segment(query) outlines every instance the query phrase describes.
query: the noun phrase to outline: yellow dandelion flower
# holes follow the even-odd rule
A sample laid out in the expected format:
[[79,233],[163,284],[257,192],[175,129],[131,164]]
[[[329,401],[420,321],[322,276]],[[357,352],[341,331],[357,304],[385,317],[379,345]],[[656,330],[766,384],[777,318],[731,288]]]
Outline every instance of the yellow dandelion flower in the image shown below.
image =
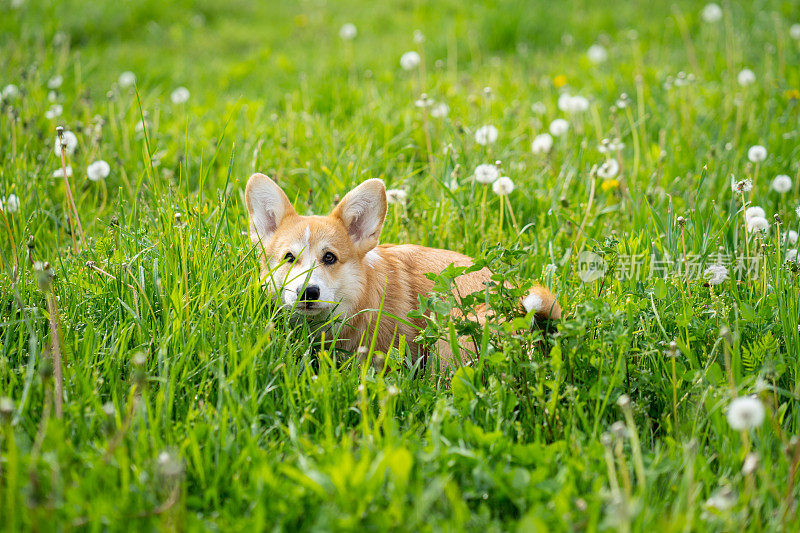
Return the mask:
[[558,89],[566,85],[567,83],[567,79],[565,75],[561,74],[555,76],[553,80],[554,87]]
[[601,189],[606,192],[615,189],[619,187],[619,181],[616,179],[607,179],[609,180],[604,180],[602,184],[601,185]]
[[787,100],[796,100],[800,99],[800,90],[796,89],[789,89],[784,92],[784,96],[785,96]]

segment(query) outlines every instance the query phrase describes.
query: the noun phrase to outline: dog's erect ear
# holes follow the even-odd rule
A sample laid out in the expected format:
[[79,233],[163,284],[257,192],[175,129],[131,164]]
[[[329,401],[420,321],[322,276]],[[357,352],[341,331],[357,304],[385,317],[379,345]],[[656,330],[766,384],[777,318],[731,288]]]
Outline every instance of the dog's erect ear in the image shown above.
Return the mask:
[[339,218],[344,225],[357,249],[365,254],[377,245],[387,211],[387,203],[384,183],[378,179],[371,179],[364,182],[347,194],[333,211],[332,216]]
[[245,194],[246,203],[249,215],[250,227],[250,237],[253,244],[258,244],[260,240],[264,245],[270,239],[283,219],[288,215],[296,214],[285,193],[275,182],[265,175],[258,173],[251,175],[247,183]]

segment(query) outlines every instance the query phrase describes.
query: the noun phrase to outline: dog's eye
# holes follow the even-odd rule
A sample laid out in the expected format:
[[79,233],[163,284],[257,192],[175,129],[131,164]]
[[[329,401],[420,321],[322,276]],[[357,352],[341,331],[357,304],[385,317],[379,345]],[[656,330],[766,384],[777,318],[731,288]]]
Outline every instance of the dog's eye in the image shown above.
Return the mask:
[[330,265],[334,264],[337,260],[337,257],[331,252],[327,252],[323,255],[322,262],[325,264]]
[[295,259],[295,258],[291,252],[287,252],[285,256],[284,255],[284,260],[288,263],[293,263]]

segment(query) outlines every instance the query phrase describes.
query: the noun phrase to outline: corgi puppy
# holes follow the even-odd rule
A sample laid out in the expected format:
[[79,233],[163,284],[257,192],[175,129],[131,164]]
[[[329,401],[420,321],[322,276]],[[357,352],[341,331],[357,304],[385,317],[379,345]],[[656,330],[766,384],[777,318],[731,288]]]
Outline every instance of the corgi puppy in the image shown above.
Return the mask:
[[[425,273],[441,273],[448,265],[471,266],[472,259],[457,252],[414,245],[378,244],[387,211],[386,188],[380,179],[369,179],[350,191],[328,216],[301,216],[297,214],[283,190],[267,176],[257,173],[248,178],[245,194],[251,240],[260,255],[262,279],[271,294],[294,313],[308,317],[337,315],[345,324],[339,335],[339,345],[347,351],[370,345],[375,334],[375,349],[387,353],[404,335],[413,360],[425,354],[413,341],[418,331],[409,322],[420,329],[424,324],[420,319],[407,319],[407,314],[418,306],[418,296],[427,294],[434,286]],[[526,308],[535,310],[537,319],[559,319],[561,314],[560,306],[550,291],[541,286],[535,286],[525,300]],[[456,279],[458,294],[465,295],[484,290],[492,274],[485,268],[479,271],[466,273]],[[452,356],[447,342],[440,342],[437,347],[442,367],[447,367]],[[384,312],[378,317],[380,307]]]

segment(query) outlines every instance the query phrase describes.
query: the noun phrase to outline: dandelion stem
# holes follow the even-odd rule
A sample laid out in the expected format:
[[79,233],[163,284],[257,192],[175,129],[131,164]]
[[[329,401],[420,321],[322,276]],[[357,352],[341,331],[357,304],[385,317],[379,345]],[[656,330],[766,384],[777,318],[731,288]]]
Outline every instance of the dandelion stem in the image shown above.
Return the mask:
[[62,418],[63,382],[62,359],[58,328],[58,310],[54,291],[50,290],[47,295],[47,299],[50,325],[53,362],[54,394],[55,414],[57,418]]
[[513,211],[512,205],[508,196],[504,196],[504,200],[507,204],[509,217],[516,232],[519,233],[519,229],[517,221]]
[[501,197],[500,208],[500,212],[498,228],[498,242],[502,242],[503,221],[504,217],[504,212],[505,202],[503,197]]
[[672,376],[673,402],[673,421],[675,434],[677,434],[678,428],[677,403],[677,383],[676,364],[675,360],[677,355],[673,353],[671,357]]
[[82,247],[86,247],[85,237],[79,217],[78,211],[73,196],[67,172],[66,155],[66,145],[63,140],[63,131],[59,129],[59,141],[61,144],[61,148],[60,152],[62,165],[62,171],[67,199],[68,203],[68,207],[72,210],[72,214],[68,214],[74,249],[77,253],[77,245],[75,241],[73,221],[71,216],[75,217],[74,225],[77,225],[78,233],[81,240]]

